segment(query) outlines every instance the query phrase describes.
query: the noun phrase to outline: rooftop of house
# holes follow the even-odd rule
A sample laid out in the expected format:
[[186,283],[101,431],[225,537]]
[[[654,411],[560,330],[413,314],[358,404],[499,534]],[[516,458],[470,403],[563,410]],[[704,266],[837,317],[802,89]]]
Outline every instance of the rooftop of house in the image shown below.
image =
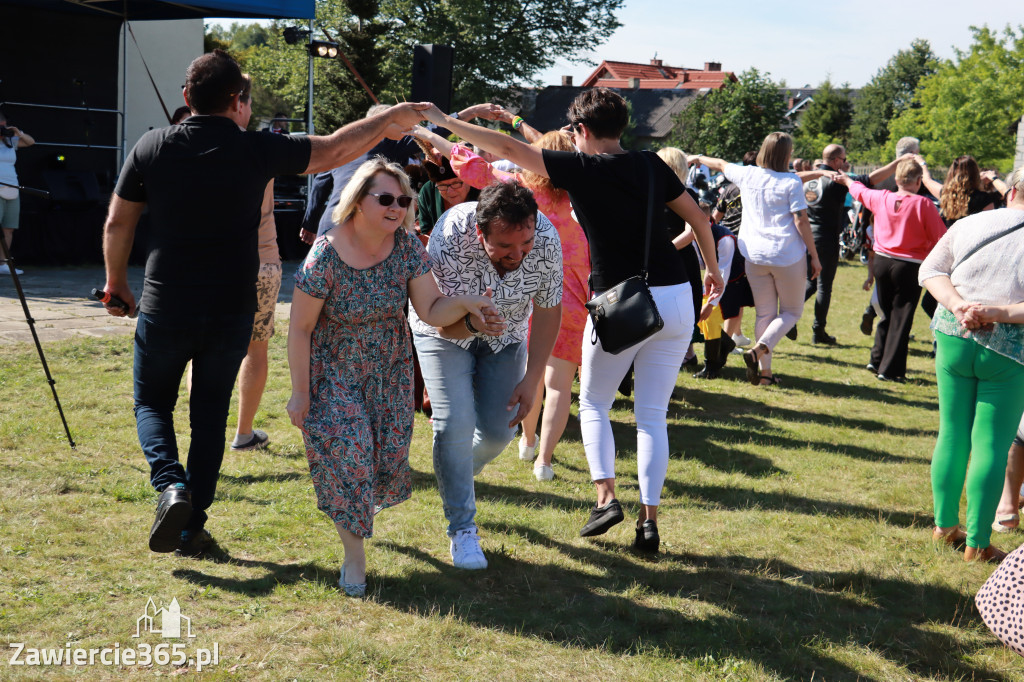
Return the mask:
[[731,72],[721,70],[721,64],[716,62],[705,62],[703,69],[667,66],[659,59],[651,59],[648,64],[604,60],[582,83],[582,87],[603,87],[642,90],[683,89],[681,90],[719,89],[728,81],[737,81],[736,76]]

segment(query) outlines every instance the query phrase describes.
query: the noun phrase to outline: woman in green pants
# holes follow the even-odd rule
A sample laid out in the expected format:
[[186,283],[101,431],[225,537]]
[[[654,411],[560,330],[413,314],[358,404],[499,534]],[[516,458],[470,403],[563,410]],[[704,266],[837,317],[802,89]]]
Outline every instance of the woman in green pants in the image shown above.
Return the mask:
[[[953,544],[966,541],[965,560],[1000,561],[1006,554],[990,544],[991,526],[1001,494],[1008,451],[1024,409],[1024,206],[1024,168],[1015,171],[1010,181],[1007,208],[983,212],[957,221],[920,266],[919,280],[940,303],[932,323],[937,343],[936,362],[940,419],[939,433],[932,461],[932,481],[935,515],[934,538]],[[967,500],[966,533],[959,528],[959,502],[966,481]]]

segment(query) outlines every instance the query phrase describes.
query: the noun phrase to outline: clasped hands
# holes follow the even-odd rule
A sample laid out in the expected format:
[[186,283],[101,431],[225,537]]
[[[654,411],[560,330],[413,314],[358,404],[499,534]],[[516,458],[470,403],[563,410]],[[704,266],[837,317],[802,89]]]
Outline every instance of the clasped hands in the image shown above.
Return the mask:
[[1003,306],[987,305],[962,301],[953,306],[951,311],[962,326],[969,330],[986,330],[991,329],[994,323],[1000,321]]

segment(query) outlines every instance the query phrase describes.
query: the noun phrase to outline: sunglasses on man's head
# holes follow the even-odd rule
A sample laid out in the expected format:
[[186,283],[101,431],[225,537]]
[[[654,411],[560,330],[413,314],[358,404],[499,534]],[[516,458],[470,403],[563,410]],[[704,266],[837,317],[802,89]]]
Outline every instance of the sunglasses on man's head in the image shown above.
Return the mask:
[[408,195],[402,195],[396,196],[389,193],[368,193],[368,195],[376,197],[379,204],[385,207],[389,206],[397,200],[399,208],[408,208],[414,198]]

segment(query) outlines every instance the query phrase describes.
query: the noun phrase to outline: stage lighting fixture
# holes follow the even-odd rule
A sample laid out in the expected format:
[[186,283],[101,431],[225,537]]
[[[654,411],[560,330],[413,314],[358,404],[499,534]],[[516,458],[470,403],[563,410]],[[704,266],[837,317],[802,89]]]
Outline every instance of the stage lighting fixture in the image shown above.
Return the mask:
[[339,52],[339,47],[338,43],[326,41],[318,41],[314,40],[309,43],[308,48],[310,54],[315,57],[330,58],[332,59],[337,57]]

